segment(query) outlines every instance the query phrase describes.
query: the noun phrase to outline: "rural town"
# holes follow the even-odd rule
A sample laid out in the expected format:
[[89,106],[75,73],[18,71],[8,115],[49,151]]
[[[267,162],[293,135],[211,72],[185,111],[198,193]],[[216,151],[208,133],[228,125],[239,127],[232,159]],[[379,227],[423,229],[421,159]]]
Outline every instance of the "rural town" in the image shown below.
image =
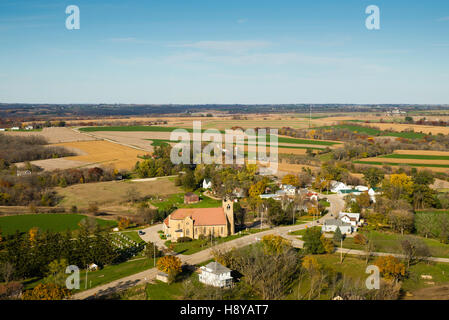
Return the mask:
[[[422,300],[449,300],[449,69],[447,41],[449,6],[445,1],[414,2],[404,7],[393,1],[373,4],[362,1],[282,1],[282,5],[273,1],[185,2],[176,0],[160,2],[77,1],[70,4],[56,0],[31,1],[0,1],[0,236],[0,308],[42,305],[33,301],[50,300],[54,303],[112,303],[110,310],[122,309],[136,317],[135,310],[161,310],[163,318],[212,318],[250,316],[273,319],[283,310],[327,310],[335,314],[361,314],[343,301],[354,301],[366,313],[366,301],[395,301],[399,304]],[[408,27],[403,13],[418,20]]]

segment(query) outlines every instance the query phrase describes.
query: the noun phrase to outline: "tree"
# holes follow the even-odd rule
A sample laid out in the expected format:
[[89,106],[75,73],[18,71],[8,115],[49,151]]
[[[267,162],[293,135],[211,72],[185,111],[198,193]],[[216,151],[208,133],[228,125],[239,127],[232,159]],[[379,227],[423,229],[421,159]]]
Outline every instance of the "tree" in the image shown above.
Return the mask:
[[311,274],[312,274],[319,270],[321,267],[319,263],[314,256],[306,255],[302,260],[301,266],[305,269]]
[[169,255],[170,256],[165,256],[161,258],[157,261],[157,269],[166,273],[174,277],[182,271],[182,264],[181,260],[177,257]]
[[235,221],[237,225],[243,226],[245,223],[246,209],[241,206],[240,202],[235,202],[233,206],[233,209],[235,217]]
[[384,178],[384,174],[382,170],[382,169],[375,167],[371,167],[366,170],[363,173],[364,180],[366,181],[371,188],[375,188]]
[[7,283],[13,279],[13,274],[14,276],[15,269],[13,264],[9,262],[5,262],[0,265],[0,279],[3,279],[4,282]]
[[299,186],[299,181],[298,176],[297,176],[293,174],[288,174],[284,176],[281,181],[283,183],[281,184],[288,185]]
[[322,234],[320,239],[322,244],[325,251],[325,252],[329,254],[334,252],[335,246],[332,240],[325,237],[324,234]]
[[343,238],[343,236],[339,227],[338,226],[333,236],[333,240],[337,242],[340,242]]
[[250,197],[254,198],[258,197],[265,192],[266,184],[267,183],[263,180],[261,180],[255,184],[251,185],[248,192]]
[[392,174],[389,179],[384,179],[382,185],[383,194],[389,199],[394,201],[402,198],[410,202],[411,197],[413,193],[413,183],[412,178],[408,176],[404,173],[399,174]]
[[407,267],[410,267],[410,263],[417,262],[422,259],[430,256],[430,251],[427,245],[421,239],[414,237],[408,237],[401,241],[401,248],[407,262]]
[[272,235],[266,235],[262,237],[262,242],[264,249],[264,250],[267,254],[280,253],[287,249],[291,248],[291,241],[284,238],[280,236],[274,235],[270,234]]
[[118,222],[118,226],[120,230],[124,230],[128,228],[130,224],[130,219],[126,217],[121,217]]
[[68,265],[68,263],[66,259],[58,259],[60,260],[55,260],[51,262],[48,266],[48,271],[46,279],[45,277],[45,282],[48,283],[53,283],[58,286],[62,287],[65,285],[65,281],[66,277],[65,271]]
[[68,298],[71,294],[69,290],[63,287],[58,286],[53,283],[48,283],[46,284],[38,284],[34,289],[25,291],[22,296],[22,300],[62,300]]
[[405,210],[394,210],[389,213],[387,217],[392,227],[395,231],[400,231],[402,235],[405,232],[411,232],[414,226],[414,215],[412,212]]
[[396,258],[390,255],[391,256],[382,256],[376,259],[374,263],[379,269],[380,273],[387,279],[392,280],[397,280],[406,275],[406,270],[405,265]]
[[325,252],[326,252],[326,250],[323,245],[323,243],[321,240],[321,229],[318,227],[310,227],[312,228],[307,228],[303,237],[305,251],[310,254],[321,254]]

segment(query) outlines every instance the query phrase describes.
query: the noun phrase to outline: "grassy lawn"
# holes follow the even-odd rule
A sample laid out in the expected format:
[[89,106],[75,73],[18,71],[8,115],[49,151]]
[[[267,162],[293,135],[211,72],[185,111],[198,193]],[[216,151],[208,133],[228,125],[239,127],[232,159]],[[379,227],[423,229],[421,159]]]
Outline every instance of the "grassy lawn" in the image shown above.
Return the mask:
[[[155,283],[149,284],[146,287],[146,292],[148,300],[177,300],[182,298],[183,292],[183,286],[182,281],[191,280],[194,286],[199,289],[205,286],[199,282],[197,273],[189,271],[184,270],[181,274],[177,276],[176,282],[169,284],[156,280]],[[200,266],[205,265],[213,260],[209,260],[202,263],[198,264]]]
[[193,204],[184,204],[184,193],[179,193],[164,197],[161,197],[162,201],[156,200],[150,201],[152,205],[156,206],[158,208],[163,210],[168,209],[172,207],[183,208],[213,208],[222,206],[222,201],[213,199],[206,196],[197,191],[198,192],[194,192],[200,196],[200,202]]
[[[89,271],[87,274],[87,289],[88,289],[114,281],[118,279],[138,273],[154,267],[152,259],[142,258],[131,260],[117,264],[105,266],[103,269],[96,271]],[[43,279],[29,279],[23,282],[25,289],[31,289],[43,281]],[[73,292],[78,292],[86,290],[86,270],[80,270],[80,289]]]
[[[366,237],[370,238],[374,242],[376,251],[378,252],[397,253],[401,253],[401,246],[400,242],[405,237],[399,234],[374,231],[370,232],[362,232]],[[433,239],[427,239],[422,237],[418,237],[426,243],[429,248],[430,252],[432,256],[437,257],[449,258],[449,244],[444,244],[437,240]],[[343,243],[343,247],[347,248],[363,250],[363,246],[354,243],[354,238],[346,238]]]
[[123,231],[119,233],[122,233],[130,239],[137,243],[143,243],[146,242],[142,240],[138,234],[137,231]]
[[[18,230],[21,232],[26,232],[35,227],[39,228],[42,231],[62,232],[68,230],[75,230],[79,228],[78,223],[87,217],[80,214],[27,214],[25,215],[5,216],[0,218],[0,228],[5,235],[14,234]],[[95,219],[99,225],[106,227],[106,226],[113,227],[117,225],[115,221],[99,219]]]
[[[421,262],[411,266],[408,270],[408,276],[402,281],[401,286],[403,292],[412,291],[422,288],[432,286],[434,284],[425,283],[430,281],[435,283],[434,285],[439,285],[449,282],[449,264]],[[356,256],[345,255],[342,265],[340,262],[340,254],[325,254],[323,255],[314,255],[321,267],[339,272],[363,285],[368,275],[365,272],[367,266],[364,259]],[[309,286],[307,278],[301,285],[300,292],[303,294],[308,291]],[[291,299],[295,299],[298,288],[295,288],[292,293],[288,298]],[[422,279],[420,275],[431,275],[433,279],[429,280]],[[325,294],[320,298],[325,299],[333,298],[326,296]],[[372,265],[372,261],[368,263]]]
[[[173,243],[169,240],[164,243],[168,246],[175,244],[173,250],[178,253],[185,255],[190,255],[211,247],[211,243],[210,239],[205,239],[203,240],[198,239],[188,242]],[[247,231],[241,231],[240,235],[239,233],[226,237],[213,239],[213,245],[215,245],[230,241],[250,234],[254,234],[265,230],[267,229],[250,229]]]

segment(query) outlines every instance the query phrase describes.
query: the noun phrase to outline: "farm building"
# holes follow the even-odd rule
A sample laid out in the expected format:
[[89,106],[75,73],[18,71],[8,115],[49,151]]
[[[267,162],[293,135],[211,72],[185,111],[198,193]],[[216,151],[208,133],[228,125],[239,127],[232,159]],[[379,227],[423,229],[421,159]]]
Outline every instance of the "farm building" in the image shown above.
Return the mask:
[[233,279],[231,275],[231,270],[228,268],[214,261],[200,268],[201,273],[199,275],[199,282],[216,287],[223,288],[231,287]]
[[184,196],[184,203],[186,204],[190,204],[197,203],[201,200],[199,200],[199,196],[196,194],[191,192],[187,192]]
[[218,208],[182,208],[175,211],[164,220],[163,227],[164,233],[169,240],[173,241],[177,241],[178,238],[187,237],[194,239],[198,239],[201,235],[205,236],[224,237],[231,235],[235,233],[233,206],[233,202],[230,200],[223,200],[222,207]]

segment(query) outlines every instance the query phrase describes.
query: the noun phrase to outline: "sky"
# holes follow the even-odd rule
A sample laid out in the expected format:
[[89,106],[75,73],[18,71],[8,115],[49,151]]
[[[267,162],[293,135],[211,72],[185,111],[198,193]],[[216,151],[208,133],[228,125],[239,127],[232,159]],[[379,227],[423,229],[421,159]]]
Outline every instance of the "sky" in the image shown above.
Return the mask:
[[[0,103],[119,103],[142,104],[252,104],[333,103],[378,104],[388,103],[449,104],[449,0],[414,1],[396,0],[308,0],[144,0],[72,0],[68,1],[0,0]],[[376,4],[380,10],[380,30],[367,30],[365,8]],[[80,8],[80,30],[66,29],[66,8],[71,4]]]

